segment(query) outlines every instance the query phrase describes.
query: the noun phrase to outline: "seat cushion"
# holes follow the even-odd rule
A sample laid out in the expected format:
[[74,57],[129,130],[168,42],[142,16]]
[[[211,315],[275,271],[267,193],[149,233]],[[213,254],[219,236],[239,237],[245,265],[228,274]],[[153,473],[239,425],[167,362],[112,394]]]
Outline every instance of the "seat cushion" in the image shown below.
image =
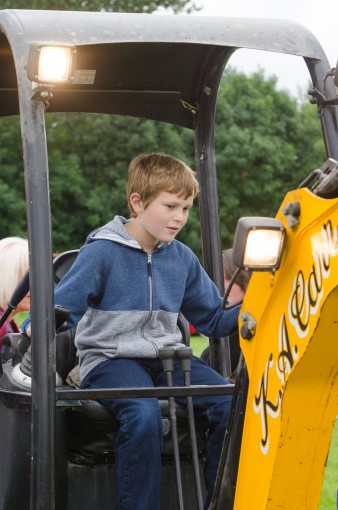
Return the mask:
[[[94,400],[86,400],[81,402],[81,406],[75,407],[67,410],[67,437],[69,453],[69,457],[72,462],[82,464],[100,464],[113,461],[114,444],[119,425],[113,414],[99,402]],[[191,456],[190,430],[186,407],[176,404],[176,412],[180,453],[181,456]],[[169,407],[168,401],[164,399],[159,399],[162,414],[163,434],[163,449],[162,453],[163,457],[172,457],[173,455]],[[207,433],[208,425],[206,420],[198,420],[196,423],[196,433],[199,451],[203,452]]]

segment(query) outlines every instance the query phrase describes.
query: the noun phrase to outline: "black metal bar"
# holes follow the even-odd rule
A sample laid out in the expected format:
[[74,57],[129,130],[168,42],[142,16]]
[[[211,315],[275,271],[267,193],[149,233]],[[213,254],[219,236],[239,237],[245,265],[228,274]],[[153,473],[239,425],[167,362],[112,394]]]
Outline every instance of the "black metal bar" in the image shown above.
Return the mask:
[[[56,389],[56,398],[57,402],[64,401],[99,400],[109,398],[109,399],[128,398],[167,398],[171,396],[177,397],[182,396],[195,396],[202,395],[206,396],[215,395],[231,395],[234,390],[234,384],[209,386],[198,385],[188,387],[184,386],[177,386],[172,388],[164,387],[149,388],[149,387],[106,389]],[[24,392],[8,390],[0,388],[0,400],[11,405],[16,404],[22,404],[26,405],[31,403],[32,395],[30,392]]]
[[235,388],[228,422],[223,444],[212,500],[209,506],[208,510],[224,510],[222,509],[232,510],[234,505],[236,485],[238,472],[240,453],[244,423],[248,389],[249,382],[247,369],[243,355],[241,354],[237,371]]
[[199,385],[187,387],[185,386],[176,386],[172,388],[165,387],[149,388],[130,388],[100,389],[78,389],[56,390],[57,400],[80,400],[126,398],[147,398],[158,397],[167,398],[170,396],[179,397],[177,396],[220,395],[232,394],[235,385],[224,385],[207,386]]
[[[226,62],[229,57],[229,48],[216,48],[209,54],[209,61],[205,67],[208,71],[200,87],[199,104],[199,111],[197,115],[195,143],[196,153],[197,173],[201,188],[199,203],[204,268],[209,275],[216,284],[221,294],[224,294],[224,282],[222,260],[222,247],[220,231],[219,204],[217,185],[217,176],[215,156],[215,140],[214,136],[215,114],[218,89]],[[231,372],[231,362],[227,352],[229,352],[229,341],[227,337],[215,338],[210,341],[210,365],[226,378]]]
[[[327,154],[328,156],[338,160],[338,146],[337,142],[338,124],[338,116],[337,107],[333,105],[326,105],[322,110],[319,104],[319,116],[322,128],[322,132]],[[308,67],[314,87],[320,91],[326,98],[336,97],[336,90],[332,76],[326,76],[331,67],[323,51],[321,59],[315,59],[304,58],[305,62]]]
[[[51,510],[55,508],[54,494],[55,422],[55,335],[53,297],[51,226],[50,213],[47,152],[45,131],[44,104],[40,102],[31,100],[31,84],[24,74],[20,78],[21,84],[28,82],[19,91],[23,149],[25,169],[25,183],[30,255],[30,280],[32,331],[34,338],[32,345],[32,422],[31,457],[31,485],[30,506],[31,510]],[[18,66],[24,72],[24,63]]]
[[[36,167],[34,173],[28,184],[28,188],[33,188],[27,193],[28,214],[30,221],[29,235],[31,256],[30,260],[31,290],[32,305],[31,309],[33,342],[32,343],[32,454],[31,470],[32,474],[31,495],[31,510],[51,510],[55,509],[54,493],[55,419],[55,344],[52,339],[55,337],[54,322],[52,266],[50,211],[48,188],[47,157],[44,136],[44,118],[41,105],[36,105],[35,116],[31,128],[31,132],[35,131],[36,157],[32,159],[30,166],[35,163]],[[42,130],[37,134],[37,126]],[[41,237],[46,242],[40,243]]]
[[[173,396],[169,396],[168,399],[169,404],[171,436],[172,440],[176,478],[178,505],[179,510],[184,510],[184,508],[182,478],[180,463],[179,445],[178,436],[175,400]],[[159,356],[162,361],[164,371],[166,375],[168,386],[169,388],[173,388],[173,380],[172,375],[174,368],[175,348],[164,348],[159,351]]]
[[[199,465],[199,459],[196,435],[195,422],[193,406],[193,401],[191,396],[186,396],[187,405],[190,435],[192,454],[194,473],[196,493],[197,505],[198,510],[203,510],[204,506],[203,504],[202,489]],[[184,376],[185,387],[191,387],[191,367],[192,349],[188,347],[177,349],[176,354],[181,363],[181,366]]]

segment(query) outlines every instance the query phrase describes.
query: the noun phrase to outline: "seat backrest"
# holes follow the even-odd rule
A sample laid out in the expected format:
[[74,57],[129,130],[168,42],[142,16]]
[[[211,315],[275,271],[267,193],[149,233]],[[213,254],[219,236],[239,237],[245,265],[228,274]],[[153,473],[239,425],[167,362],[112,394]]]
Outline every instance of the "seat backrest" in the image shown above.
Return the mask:
[[182,313],[179,313],[178,318],[177,324],[179,328],[182,335],[182,341],[185,345],[190,346],[190,334],[189,323]]
[[56,286],[60,281],[65,275],[69,270],[75,261],[77,257],[79,250],[70,250],[60,254],[55,257],[53,261],[54,273],[54,282]]
[[75,334],[76,328],[72,328],[62,332],[57,333],[56,338],[56,371],[58,373],[64,382],[66,379],[71,370],[78,364],[77,351],[74,340],[75,340]]

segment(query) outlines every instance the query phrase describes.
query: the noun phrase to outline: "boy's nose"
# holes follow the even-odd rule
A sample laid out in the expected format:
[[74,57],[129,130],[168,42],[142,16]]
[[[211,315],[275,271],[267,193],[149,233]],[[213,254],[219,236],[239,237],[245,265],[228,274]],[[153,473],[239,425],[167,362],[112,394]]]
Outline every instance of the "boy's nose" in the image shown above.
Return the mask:
[[175,221],[177,221],[182,222],[184,219],[184,214],[183,210],[176,210],[175,213],[175,218],[174,216]]

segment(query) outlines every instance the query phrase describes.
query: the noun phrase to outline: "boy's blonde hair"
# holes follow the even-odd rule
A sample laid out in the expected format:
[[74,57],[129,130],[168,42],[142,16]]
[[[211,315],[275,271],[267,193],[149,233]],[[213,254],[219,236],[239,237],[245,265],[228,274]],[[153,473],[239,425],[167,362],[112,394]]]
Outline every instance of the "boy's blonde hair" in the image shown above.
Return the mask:
[[0,240],[0,307],[4,309],[7,308],[7,305],[13,292],[23,275],[29,267],[29,255],[28,240],[18,237],[8,237]]
[[128,205],[132,217],[137,217],[130,203],[130,195],[138,192],[145,208],[163,191],[179,195],[186,199],[191,196],[195,197],[198,193],[199,187],[195,172],[182,161],[172,156],[161,153],[153,153],[149,154],[141,154],[134,158],[129,165],[128,176],[127,195]]

